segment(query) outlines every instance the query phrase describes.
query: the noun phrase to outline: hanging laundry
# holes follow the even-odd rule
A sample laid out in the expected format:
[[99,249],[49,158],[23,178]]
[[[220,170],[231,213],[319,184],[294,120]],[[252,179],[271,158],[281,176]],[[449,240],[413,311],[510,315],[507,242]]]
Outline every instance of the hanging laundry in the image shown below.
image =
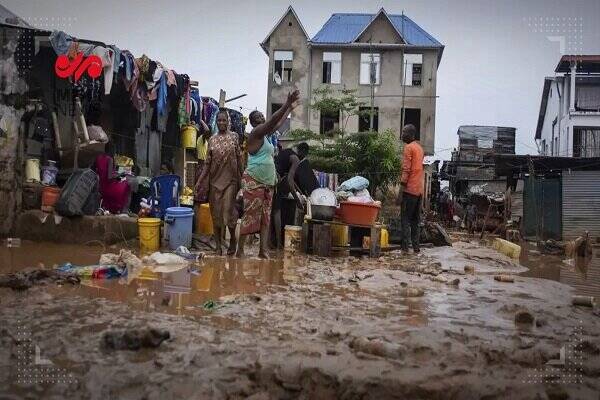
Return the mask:
[[57,55],[66,54],[69,50],[74,39],[69,35],[62,31],[53,30],[49,37],[50,42]]

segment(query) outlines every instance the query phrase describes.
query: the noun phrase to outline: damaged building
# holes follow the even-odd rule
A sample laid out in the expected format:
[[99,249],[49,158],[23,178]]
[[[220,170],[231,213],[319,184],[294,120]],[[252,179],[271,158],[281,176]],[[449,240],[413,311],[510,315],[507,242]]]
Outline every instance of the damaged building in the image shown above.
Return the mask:
[[495,169],[495,156],[499,154],[515,154],[515,141],[516,129],[509,127],[466,125],[458,128],[459,145],[458,149],[453,151],[451,159],[443,164],[441,172],[441,179],[449,181],[450,190],[455,199],[462,201],[466,201],[472,193],[484,192],[489,193],[504,192],[506,188],[506,178],[496,176]]

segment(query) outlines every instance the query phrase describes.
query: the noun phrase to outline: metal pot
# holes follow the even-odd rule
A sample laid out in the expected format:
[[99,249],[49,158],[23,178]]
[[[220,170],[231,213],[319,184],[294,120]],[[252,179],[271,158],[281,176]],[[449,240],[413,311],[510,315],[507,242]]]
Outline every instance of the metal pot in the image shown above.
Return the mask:
[[311,204],[311,213],[313,219],[329,221],[333,220],[335,214],[336,208],[335,206],[331,206],[317,205]]

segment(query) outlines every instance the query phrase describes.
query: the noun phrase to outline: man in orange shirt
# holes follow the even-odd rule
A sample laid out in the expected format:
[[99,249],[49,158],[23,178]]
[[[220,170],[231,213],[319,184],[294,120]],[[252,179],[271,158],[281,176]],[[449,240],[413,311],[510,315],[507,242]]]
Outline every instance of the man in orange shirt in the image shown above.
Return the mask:
[[420,237],[420,221],[421,203],[424,187],[424,174],[423,165],[424,153],[422,148],[416,139],[417,131],[414,125],[408,124],[402,129],[402,139],[405,144],[403,154],[400,199],[401,206],[402,246],[403,251],[408,252],[409,240],[412,244],[414,253],[420,253],[419,241]]

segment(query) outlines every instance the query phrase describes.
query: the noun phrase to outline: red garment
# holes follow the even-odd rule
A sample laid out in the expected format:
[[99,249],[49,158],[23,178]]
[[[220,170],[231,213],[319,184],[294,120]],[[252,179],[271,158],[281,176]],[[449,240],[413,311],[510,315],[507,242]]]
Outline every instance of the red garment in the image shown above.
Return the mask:
[[129,185],[126,181],[122,181],[113,178],[113,158],[106,154],[97,155],[96,162],[96,171],[99,177],[99,189],[102,200],[102,207],[114,214],[121,213],[129,204]]
[[404,192],[417,196],[421,196],[423,194],[424,186],[424,172],[423,165],[424,153],[422,148],[417,141],[414,141],[404,146],[401,183],[406,185],[404,188]]

